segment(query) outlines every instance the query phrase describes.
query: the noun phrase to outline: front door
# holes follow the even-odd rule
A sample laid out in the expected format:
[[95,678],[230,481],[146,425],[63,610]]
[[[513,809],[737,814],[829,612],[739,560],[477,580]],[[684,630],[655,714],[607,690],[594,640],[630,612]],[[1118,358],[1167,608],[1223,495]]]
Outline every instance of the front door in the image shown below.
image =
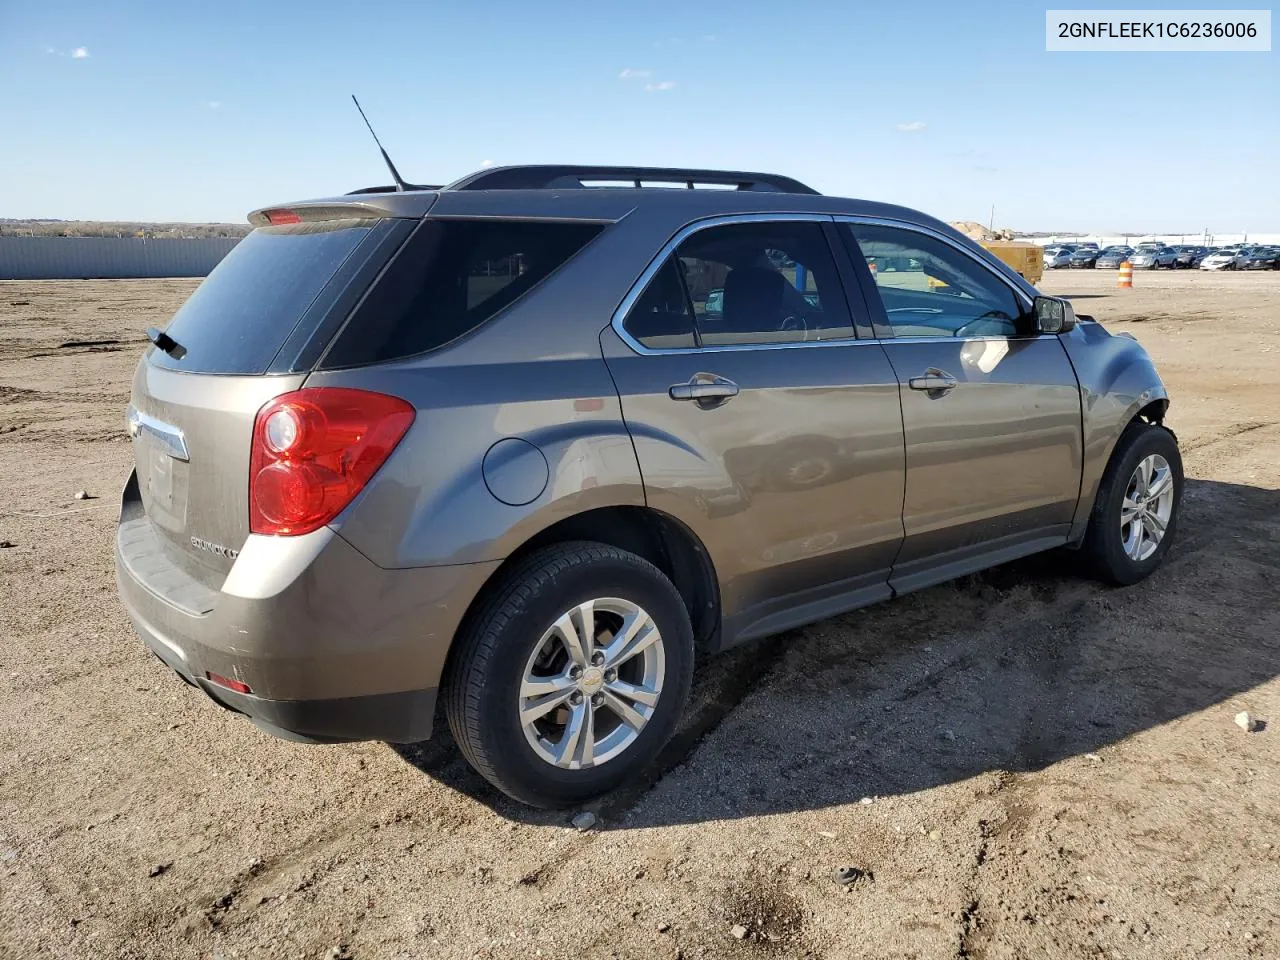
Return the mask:
[[906,446],[905,541],[894,567],[892,583],[899,590],[910,589],[1064,542],[1079,498],[1082,461],[1081,409],[1078,382],[1063,345],[1056,336],[1038,335],[1027,298],[976,254],[939,236],[904,226],[851,222],[840,228],[851,231],[852,249],[865,262],[869,301],[900,387]]
[[616,384],[642,472],[648,504],[686,524],[708,548],[720,583],[726,643],[758,636],[889,595],[888,574],[903,537],[901,510],[904,476],[901,417],[897,381],[883,350],[873,340],[858,341],[823,223],[816,217],[720,222],[690,231],[641,281],[622,323],[601,336],[605,357]]

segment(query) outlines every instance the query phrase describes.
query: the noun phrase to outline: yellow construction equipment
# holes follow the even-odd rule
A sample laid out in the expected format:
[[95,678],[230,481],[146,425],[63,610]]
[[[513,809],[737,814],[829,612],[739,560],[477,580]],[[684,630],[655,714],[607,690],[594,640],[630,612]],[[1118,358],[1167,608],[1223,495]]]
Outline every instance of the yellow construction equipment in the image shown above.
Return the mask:
[[1012,268],[1031,284],[1037,284],[1043,276],[1043,249],[1040,245],[1022,241],[1004,240],[977,240],[978,243]]
[[1006,230],[993,231],[973,221],[961,221],[950,224],[974,240],[1012,268],[1031,284],[1036,284],[1041,280],[1044,270],[1043,248],[1038,244],[1013,240],[1011,232]]

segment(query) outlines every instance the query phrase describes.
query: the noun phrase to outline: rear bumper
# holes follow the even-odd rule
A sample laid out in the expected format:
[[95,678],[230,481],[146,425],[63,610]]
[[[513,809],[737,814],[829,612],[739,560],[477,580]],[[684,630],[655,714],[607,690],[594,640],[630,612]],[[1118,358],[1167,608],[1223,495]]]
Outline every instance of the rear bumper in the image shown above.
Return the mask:
[[[390,570],[379,568],[330,529],[295,538],[250,537],[221,587],[194,604],[189,592],[176,587],[163,555],[172,545],[144,542],[147,519],[126,503],[116,540],[117,583],[121,601],[146,645],[165,663],[224,707],[245,715],[272,732],[295,738],[326,741],[374,739],[410,743],[430,736],[436,693],[452,639],[469,604],[497,563]],[[247,683],[252,693],[243,694],[212,683],[210,673]]]
[[245,716],[262,729],[281,738],[304,742],[327,743],[367,740],[408,743],[428,739],[431,733],[437,695],[435,688],[386,694],[324,699],[296,700],[274,700],[237,692],[215,684],[193,670],[184,655],[169,641],[160,637],[130,611],[132,621],[147,647],[186,682],[202,690],[218,705]]

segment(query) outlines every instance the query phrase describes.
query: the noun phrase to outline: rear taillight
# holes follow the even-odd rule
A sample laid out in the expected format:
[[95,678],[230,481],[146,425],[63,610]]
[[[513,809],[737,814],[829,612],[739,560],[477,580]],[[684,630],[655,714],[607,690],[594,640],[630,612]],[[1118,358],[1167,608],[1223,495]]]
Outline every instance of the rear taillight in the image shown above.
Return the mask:
[[254,426],[250,467],[250,530],[255,534],[305,535],[329,522],[351,502],[392,452],[414,420],[414,408],[402,399],[372,392],[345,388],[309,388],[278,396],[258,411]]

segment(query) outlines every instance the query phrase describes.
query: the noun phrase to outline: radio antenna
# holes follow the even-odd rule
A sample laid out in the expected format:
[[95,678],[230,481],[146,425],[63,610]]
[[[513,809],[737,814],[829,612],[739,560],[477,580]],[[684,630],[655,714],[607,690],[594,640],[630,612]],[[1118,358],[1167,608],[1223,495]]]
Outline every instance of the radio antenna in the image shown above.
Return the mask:
[[380,151],[383,159],[395,183],[397,192],[403,192],[409,189],[409,185],[403,179],[379,139],[354,93],[352,99],[364,122]]

